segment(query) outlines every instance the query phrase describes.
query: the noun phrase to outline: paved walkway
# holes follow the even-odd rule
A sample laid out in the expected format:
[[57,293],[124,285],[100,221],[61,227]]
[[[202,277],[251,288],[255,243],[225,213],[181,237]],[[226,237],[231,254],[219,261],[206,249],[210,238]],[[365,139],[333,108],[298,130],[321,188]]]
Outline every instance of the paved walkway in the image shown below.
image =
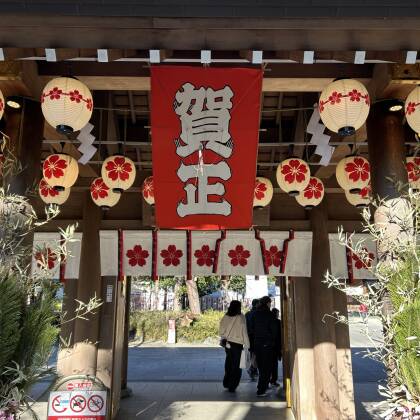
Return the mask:
[[[256,397],[256,384],[249,381],[245,372],[236,394],[226,393],[221,384],[224,362],[224,350],[219,347],[179,345],[173,346],[146,346],[131,346],[129,350],[129,364],[128,373],[129,385],[133,392],[132,396],[121,401],[121,408],[118,419],[167,420],[179,419],[186,420],[245,420],[249,419],[268,420],[288,420],[293,418],[285,403],[276,390],[271,390],[267,398],[261,399]],[[355,319],[351,327],[352,354],[357,420],[379,419],[379,409],[374,406],[382,399],[377,392],[377,381],[385,378],[382,365],[364,357],[362,353],[367,343],[360,331],[362,324]],[[33,406],[41,420],[46,419],[46,394]],[[34,393],[39,395],[48,386],[47,382],[38,383]],[[381,331],[374,319],[370,324],[371,330]],[[29,420],[31,416],[25,415],[21,420]]]

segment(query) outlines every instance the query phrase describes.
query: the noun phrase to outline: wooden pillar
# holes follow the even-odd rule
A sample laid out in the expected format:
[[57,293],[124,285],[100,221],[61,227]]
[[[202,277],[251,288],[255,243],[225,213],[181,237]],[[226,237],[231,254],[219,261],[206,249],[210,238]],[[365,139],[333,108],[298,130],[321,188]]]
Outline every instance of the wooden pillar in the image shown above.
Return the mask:
[[317,415],[315,397],[314,356],[312,332],[311,291],[311,279],[307,278],[292,278],[290,281],[292,285],[289,305],[292,304],[291,328],[294,336],[291,361],[292,373],[292,407],[296,420],[317,420]]
[[44,119],[39,102],[26,98],[19,99],[22,108],[13,108],[6,106],[4,118],[5,120],[5,133],[10,139],[10,145],[22,168],[18,175],[13,176],[8,179],[11,192],[19,195],[26,196],[28,192],[36,186],[41,174],[41,154],[44,126]]
[[125,312],[124,333],[123,353],[122,368],[122,372],[121,389],[125,391],[124,394],[129,393],[128,388],[128,382],[127,378],[128,374],[128,349],[129,337],[130,323],[131,301],[131,277],[127,277],[126,292]]
[[326,315],[334,313],[334,290],[323,283],[327,271],[331,268],[330,259],[328,229],[327,223],[328,219],[326,197],[323,202],[310,211],[310,218],[313,234],[312,259],[312,272],[309,290],[310,296],[313,349],[315,392],[315,403],[317,419],[339,420],[341,418],[337,373],[335,322]]
[[[101,298],[100,248],[99,237],[99,233],[101,217],[101,210],[92,201],[89,192],[86,192],[84,199],[83,222],[83,235],[81,253],[80,267],[77,291],[77,299],[85,303],[95,296]],[[79,319],[75,320],[74,337],[74,348],[72,358],[72,374],[85,374],[96,375],[97,361],[97,344],[99,337],[99,316],[100,308],[95,313],[86,315],[87,320]]]
[[367,130],[372,189],[375,198],[378,196],[383,199],[398,198],[401,194],[397,187],[396,183],[400,182],[407,185],[407,173],[405,163],[404,129],[403,128],[404,108],[397,111],[391,111],[395,106],[402,105],[400,101],[392,100],[384,100],[374,103],[371,107],[367,123]]

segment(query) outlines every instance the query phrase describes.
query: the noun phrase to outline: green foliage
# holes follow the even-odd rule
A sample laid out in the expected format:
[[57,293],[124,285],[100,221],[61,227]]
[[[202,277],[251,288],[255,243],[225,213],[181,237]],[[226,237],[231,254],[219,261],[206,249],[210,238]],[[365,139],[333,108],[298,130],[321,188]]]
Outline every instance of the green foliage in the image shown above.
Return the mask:
[[420,299],[417,299],[413,304],[409,305],[399,314],[394,318],[395,336],[395,346],[399,362],[399,373],[402,381],[413,396],[420,401],[420,347],[419,343],[420,339],[419,335],[420,331]]
[[22,300],[23,296],[22,289],[17,281],[12,278],[7,278],[0,282],[0,372],[3,372],[15,353],[18,346],[21,333],[21,324]]
[[218,333],[219,323],[223,313],[218,311],[208,310],[201,315],[195,316],[185,311],[181,312],[165,311],[137,311],[131,314],[130,323],[131,329],[136,329],[136,336],[143,342],[166,341],[168,332],[168,321],[175,318],[177,329],[177,340],[185,342],[202,342],[211,339],[217,339]]
[[246,276],[235,275],[231,277],[229,285],[229,289],[234,291],[238,293],[244,294],[246,290]]

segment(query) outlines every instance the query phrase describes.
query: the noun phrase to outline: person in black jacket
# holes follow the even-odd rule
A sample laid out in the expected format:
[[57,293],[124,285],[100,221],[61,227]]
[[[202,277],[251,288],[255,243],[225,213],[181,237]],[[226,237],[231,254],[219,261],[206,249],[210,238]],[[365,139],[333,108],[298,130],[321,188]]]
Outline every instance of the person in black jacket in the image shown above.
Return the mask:
[[250,329],[253,340],[251,345],[256,355],[259,377],[257,389],[257,396],[262,397],[266,396],[271,374],[273,355],[277,338],[277,329],[276,322],[270,310],[271,305],[271,301],[270,297],[266,296],[261,298],[258,307],[250,321]]
[[250,311],[245,315],[246,319],[248,334],[251,345],[251,348],[249,349],[250,355],[250,366],[248,370],[248,373],[252,381],[255,381],[256,376],[258,376],[258,372],[255,353],[252,347],[253,339],[252,333],[250,329],[251,327],[251,320],[257,309],[257,307],[259,303],[259,299],[253,299],[252,302],[252,306]]
[[282,357],[282,353],[281,330],[281,322],[279,318],[279,311],[277,308],[273,308],[272,313],[275,320],[277,329],[276,336],[276,340],[272,357],[272,365],[270,381],[271,385],[272,385],[277,387],[281,385],[277,382],[278,378],[278,362]]

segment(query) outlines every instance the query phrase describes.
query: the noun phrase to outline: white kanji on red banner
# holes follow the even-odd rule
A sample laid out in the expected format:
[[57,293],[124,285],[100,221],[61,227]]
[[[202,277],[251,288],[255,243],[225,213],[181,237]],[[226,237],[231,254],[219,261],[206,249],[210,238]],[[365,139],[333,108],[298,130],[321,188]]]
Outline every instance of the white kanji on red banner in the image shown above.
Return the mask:
[[124,231],[123,236],[123,243],[124,249],[122,254],[123,262],[123,269],[124,275],[131,276],[151,276],[152,272],[153,244],[153,238],[152,231]]

